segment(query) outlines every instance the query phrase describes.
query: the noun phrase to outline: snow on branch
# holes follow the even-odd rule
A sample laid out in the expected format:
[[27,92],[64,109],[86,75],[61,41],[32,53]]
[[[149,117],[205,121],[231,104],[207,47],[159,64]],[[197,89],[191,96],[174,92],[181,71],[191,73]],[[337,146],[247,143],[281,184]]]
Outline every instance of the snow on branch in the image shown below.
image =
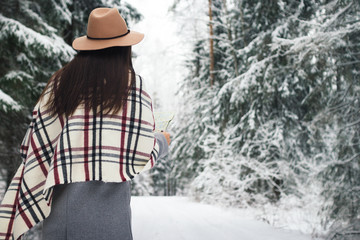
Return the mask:
[[58,4],[56,3],[54,4],[56,9],[60,14],[59,14],[68,24],[72,23],[72,14],[67,7],[67,5],[69,5],[73,2],[69,0],[61,0],[56,2],[58,2]]
[[[0,108],[4,111],[6,112],[11,109],[17,111],[21,109],[21,106],[14,100],[8,95],[5,93],[0,89],[0,103]],[[5,103],[3,104],[1,104],[1,103]]]
[[[307,36],[303,36],[292,39],[286,39],[278,37],[274,37],[270,48],[274,51],[284,46],[289,46],[289,48],[284,55],[291,54],[296,54],[304,51],[304,49],[309,49],[307,50],[315,52],[320,50],[318,49],[325,49],[330,47],[335,44],[338,46],[343,45],[341,46],[346,46],[346,42],[342,38],[352,30],[342,29],[341,30],[330,32],[320,32],[322,31],[312,33]],[[301,57],[300,60],[301,62]]]
[[45,22],[43,20],[39,15],[26,6],[22,5],[20,5],[21,11],[27,14],[27,16],[28,16],[43,28],[46,32],[54,34],[58,31],[53,27],[49,25]]
[[348,11],[352,7],[354,3],[352,2],[335,14],[322,25],[326,28],[325,29],[329,27],[334,23],[337,22],[339,17]]
[[20,43],[25,45],[26,48],[41,48],[48,57],[54,58],[54,54],[58,56],[63,58],[64,61],[69,61],[76,52],[67,44],[64,41],[61,37],[54,35],[51,37],[43,35],[25,26],[19,22],[12,19],[6,17],[0,14],[0,21],[1,29],[0,40],[12,36],[16,38]]
[[[219,92],[219,97],[225,94],[232,88],[231,92],[233,92],[230,102],[235,102],[237,98],[241,97],[242,95],[237,93],[240,91],[245,91],[251,87],[257,84],[257,80],[256,82],[257,77],[263,74],[263,70],[264,70],[272,60],[279,56],[277,54],[265,58],[260,61],[254,60],[254,63],[252,63],[247,71],[237,77],[230,80],[225,84],[222,87]],[[236,89],[239,91],[234,91],[234,89]]]

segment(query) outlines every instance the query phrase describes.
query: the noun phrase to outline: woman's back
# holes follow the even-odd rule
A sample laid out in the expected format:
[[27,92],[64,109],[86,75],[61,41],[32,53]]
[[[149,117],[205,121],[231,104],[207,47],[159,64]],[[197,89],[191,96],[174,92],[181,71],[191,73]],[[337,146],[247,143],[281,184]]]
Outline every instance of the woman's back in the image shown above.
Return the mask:
[[[164,135],[154,133],[155,126],[151,98],[144,88],[143,80],[136,75],[131,62],[131,46],[143,40],[143,34],[128,30],[125,22],[116,9],[99,8],[94,10],[90,15],[88,26],[88,35],[75,39],[73,45],[79,52],[72,61],[53,75],[33,111],[33,118],[21,146],[21,154],[23,161],[13,179],[0,207],[0,236],[6,239],[17,239],[26,231],[45,219],[44,229],[45,239],[88,239],[89,234],[95,239],[117,239],[123,235],[125,239],[131,239],[129,195],[130,191],[129,181],[142,171],[152,168],[158,158],[167,153],[167,140]],[[101,237],[92,233],[97,229],[101,232]],[[123,224],[124,228],[116,228],[119,224]]]

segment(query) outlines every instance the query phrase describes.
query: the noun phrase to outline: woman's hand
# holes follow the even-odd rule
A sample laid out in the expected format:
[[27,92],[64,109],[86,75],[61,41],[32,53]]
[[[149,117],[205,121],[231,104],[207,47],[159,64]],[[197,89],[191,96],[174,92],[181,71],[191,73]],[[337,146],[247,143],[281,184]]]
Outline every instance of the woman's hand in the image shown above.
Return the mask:
[[167,142],[169,146],[171,141],[170,134],[167,132],[162,131],[161,133],[164,135],[167,141]]

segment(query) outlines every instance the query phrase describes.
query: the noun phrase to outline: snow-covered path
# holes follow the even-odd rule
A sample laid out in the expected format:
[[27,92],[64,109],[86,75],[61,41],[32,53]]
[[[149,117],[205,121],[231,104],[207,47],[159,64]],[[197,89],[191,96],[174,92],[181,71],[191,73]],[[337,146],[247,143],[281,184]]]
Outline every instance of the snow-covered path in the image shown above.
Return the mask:
[[182,197],[132,197],[131,203],[132,207],[132,219],[134,240],[232,240],[311,240],[310,236],[302,234],[298,232],[277,229],[263,222],[254,220],[244,215],[240,210],[234,209],[225,209],[215,206],[207,205],[194,202]]

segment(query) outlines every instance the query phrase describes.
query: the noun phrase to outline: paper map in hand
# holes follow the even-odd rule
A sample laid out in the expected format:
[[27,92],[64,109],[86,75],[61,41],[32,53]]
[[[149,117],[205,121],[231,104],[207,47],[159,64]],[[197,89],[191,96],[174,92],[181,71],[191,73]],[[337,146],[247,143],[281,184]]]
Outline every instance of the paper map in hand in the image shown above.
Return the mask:
[[155,131],[166,131],[167,128],[170,122],[174,117],[174,113],[172,112],[154,112],[155,124]]

